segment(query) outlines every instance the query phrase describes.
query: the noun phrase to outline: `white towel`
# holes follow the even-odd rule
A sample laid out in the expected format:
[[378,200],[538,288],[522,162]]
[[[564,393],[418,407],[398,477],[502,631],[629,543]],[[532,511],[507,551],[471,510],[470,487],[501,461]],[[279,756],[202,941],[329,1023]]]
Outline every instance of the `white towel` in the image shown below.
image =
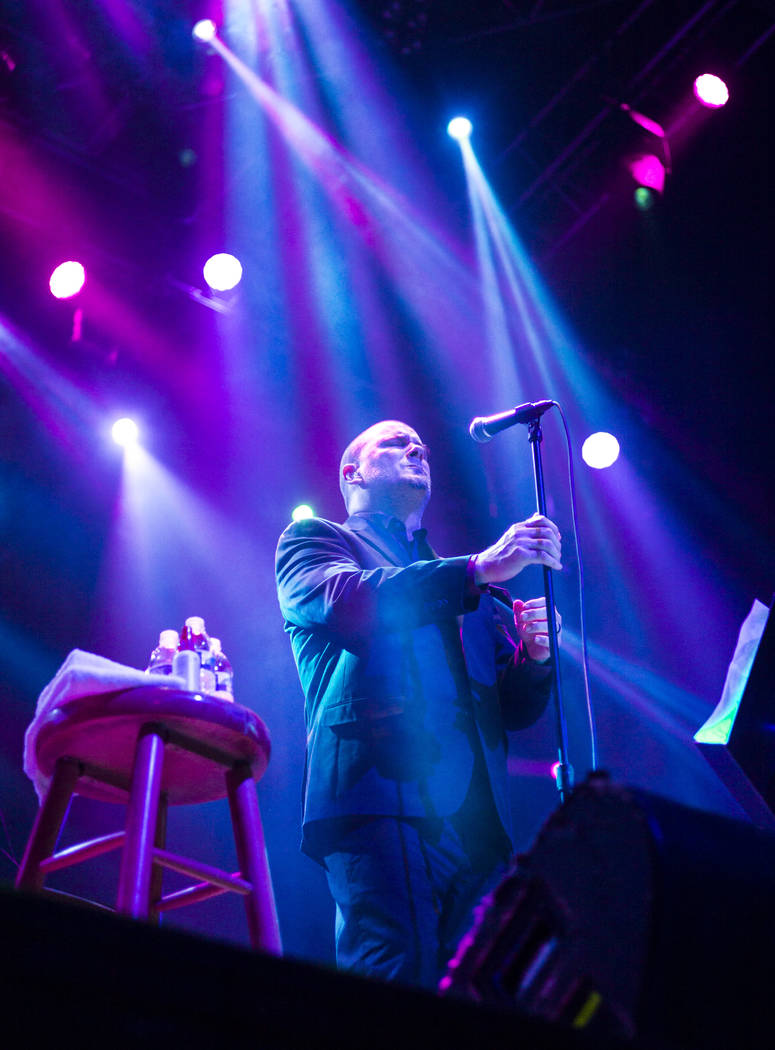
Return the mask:
[[[36,741],[38,732],[51,710],[83,697],[105,694],[134,687],[152,684],[161,677],[125,666],[100,656],[76,649],[69,654],[55,676],[42,691],[38,699],[35,715],[25,734],[23,767],[26,774],[33,782],[38,797],[41,802],[52,779],[39,769],[36,758]],[[183,679],[169,674],[163,678],[164,684],[185,688]]]

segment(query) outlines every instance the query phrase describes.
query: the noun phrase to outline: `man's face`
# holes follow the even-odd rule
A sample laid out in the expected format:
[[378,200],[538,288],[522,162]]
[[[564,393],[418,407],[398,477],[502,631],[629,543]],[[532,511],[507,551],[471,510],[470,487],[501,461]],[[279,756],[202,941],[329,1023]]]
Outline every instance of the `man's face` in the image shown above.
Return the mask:
[[384,421],[373,426],[364,433],[361,447],[357,457],[357,471],[365,487],[371,490],[375,497],[383,492],[385,496],[414,493],[419,505],[424,506],[430,496],[431,486],[428,450],[414,430],[405,424],[395,421]]

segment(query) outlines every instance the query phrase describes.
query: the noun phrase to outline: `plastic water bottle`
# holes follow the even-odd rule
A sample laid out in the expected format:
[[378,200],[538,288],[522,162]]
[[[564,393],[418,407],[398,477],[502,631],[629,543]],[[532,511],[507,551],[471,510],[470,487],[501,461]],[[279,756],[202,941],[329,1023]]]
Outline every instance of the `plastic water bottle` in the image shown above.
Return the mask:
[[216,692],[229,695],[221,698],[233,700],[233,667],[222,649],[220,639],[213,637],[209,641],[214,660],[214,669],[216,684]]
[[205,630],[205,624],[203,618],[194,616],[187,618],[181,634],[179,647],[181,651],[193,651],[197,653],[200,661],[200,689],[205,692],[213,692],[215,688],[215,674],[213,666],[214,660],[210,648],[210,643]]
[[160,632],[158,645],[151,654],[146,672],[156,674],[167,675],[172,672],[172,661],[178,648],[179,640],[178,632],[174,630],[164,630]]

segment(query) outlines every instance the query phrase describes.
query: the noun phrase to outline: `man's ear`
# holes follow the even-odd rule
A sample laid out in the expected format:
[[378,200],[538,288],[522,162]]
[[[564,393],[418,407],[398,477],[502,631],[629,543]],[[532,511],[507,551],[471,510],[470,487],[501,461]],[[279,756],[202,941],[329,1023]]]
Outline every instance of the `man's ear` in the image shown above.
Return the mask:
[[349,484],[353,484],[361,480],[361,476],[356,467],[355,464],[347,464],[342,468],[342,473],[345,481]]

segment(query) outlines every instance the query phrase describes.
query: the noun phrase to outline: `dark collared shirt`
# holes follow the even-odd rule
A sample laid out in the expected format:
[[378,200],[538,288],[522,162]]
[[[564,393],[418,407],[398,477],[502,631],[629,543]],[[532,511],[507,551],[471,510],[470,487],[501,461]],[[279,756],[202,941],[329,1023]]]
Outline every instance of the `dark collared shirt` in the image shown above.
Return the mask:
[[[413,531],[411,539],[408,538],[405,524],[397,518],[383,512],[376,511],[372,512],[356,512],[355,516],[366,518],[370,523],[388,533],[393,540],[397,541],[398,547],[405,556],[405,565],[417,561],[434,560],[437,556],[427,540],[427,530],[423,528]],[[474,555],[468,561],[464,594],[464,608],[468,611],[473,611],[478,607],[480,596],[488,588],[476,584],[474,576]]]

